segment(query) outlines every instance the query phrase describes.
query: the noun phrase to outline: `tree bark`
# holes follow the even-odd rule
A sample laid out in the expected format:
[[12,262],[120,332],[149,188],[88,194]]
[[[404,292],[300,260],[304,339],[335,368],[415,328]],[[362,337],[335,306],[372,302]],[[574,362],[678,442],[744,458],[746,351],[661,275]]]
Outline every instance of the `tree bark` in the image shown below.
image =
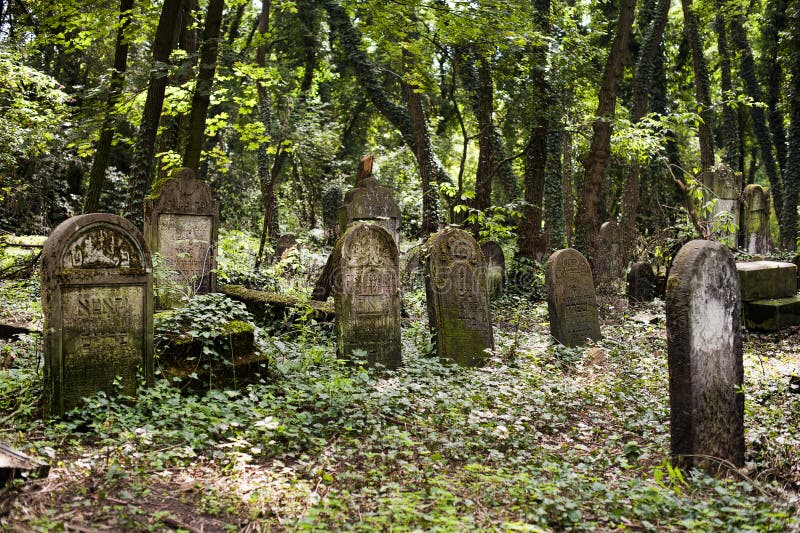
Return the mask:
[[737,171],[742,171],[741,161],[740,138],[738,123],[735,110],[731,104],[727,102],[733,95],[730,52],[728,47],[726,22],[724,12],[725,0],[716,0],[717,8],[715,16],[715,27],[717,34],[717,41],[720,64],[721,85],[724,101],[722,114],[723,120],[720,145],[725,148],[723,159],[726,165]]
[[765,10],[765,20],[762,27],[762,40],[764,49],[761,56],[761,82],[766,88],[765,101],[768,111],[769,127],[775,147],[777,163],[782,177],[785,173],[787,153],[787,141],[784,126],[784,117],[780,101],[781,89],[784,77],[782,65],[779,60],[780,44],[780,34],[786,29],[786,13],[788,5],[786,0],[768,0]]
[[699,126],[698,132],[700,151],[700,165],[704,183],[708,188],[712,184],[705,176],[711,176],[710,172],[714,165],[714,157],[713,140],[710,127],[712,120],[712,111],[710,93],[710,84],[707,65],[703,51],[704,47],[698,30],[696,14],[691,0],[683,0],[684,28],[687,40],[691,49],[692,61],[694,76],[695,95],[701,107],[700,114],[702,121]]
[[491,206],[492,181],[495,167],[495,160],[493,146],[494,123],[493,118],[493,84],[490,60],[482,56],[478,62],[477,107],[476,111],[479,130],[478,138],[479,148],[478,166],[476,176],[474,208],[483,211]]
[[[261,264],[267,239],[274,225],[277,218],[274,214],[274,209],[276,202],[274,194],[274,180],[271,172],[267,150],[269,142],[265,141],[260,144],[257,156],[259,180],[263,210],[264,214],[259,246],[254,265],[254,271],[258,270]],[[269,32],[271,0],[262,0],[262,7],[258,22],[258,31],[261,37],[260,43],[256,51],[256,64],[262,69],[266,68],[266,55],[267,51],[266,36]],[[265,129],[265,138],[269,136],[272,121],[271,114],[272,102],[266,86],[260,79],[257,83],[258,107],[261,121]]]
[[[797,224],[797,210],[800,185],[800,38],[795,31],[788,38],[791,53],[789,57],[790,87],[788,92],[790,120],[788,153],[784,178],[785,191],[783,211],[785,215],[783,230],[784,247],[796,252],[798,231]],[[800,0],[791,0],[792,8],[789,12],[791,17],[789,27],[800,28]]]
[[630,40],[636,4],[636,0],[621,0],[616,32],[612,46],[605,67],[598,95],[598,104],[593,125],[593,136],[589,151],[583,162],[585,172],[581,196],[579,202],[575,235],[577,248],[584,250],[591,258],[595,253],[594,247],[599,224],[598,208],[605,171],[610,157],[610,145],[613,119],[619,82]]
[[100,200],[104,184],[105,176],[114,133],[114,126],[119,117],[116,114],[115,109],[124,88],[128,54],[129,42],[125,34],[131,24],[131,12],[134,6],[134,0],[121,0],[120,4],[119,25],[116,38],[114,62],[109,91],[106,102],[106,116],[103,123],[96,149],[95,156],[90,172],[89,185],[83,208],[84,213],[98,212],[100,206]]
[[189,125],[188,143],[183,158],[183,166],[197,171],[199,166],[201,152],[204,145],[205,126],[217,61],[224,4],[224,0],[209,0],[200,55],[200,62],[195,89],[193,94]]
[[164,0],[153,46],[153,62],[144,109],[134,149],[128,195],[125,212],[127,219],[140,228],[142,226],[144,199],[149,192],[152,180],[154,151],[156,136],[161,114],[166,87],[168,83],[168,60],[176,40],[176,28],[181,0]]

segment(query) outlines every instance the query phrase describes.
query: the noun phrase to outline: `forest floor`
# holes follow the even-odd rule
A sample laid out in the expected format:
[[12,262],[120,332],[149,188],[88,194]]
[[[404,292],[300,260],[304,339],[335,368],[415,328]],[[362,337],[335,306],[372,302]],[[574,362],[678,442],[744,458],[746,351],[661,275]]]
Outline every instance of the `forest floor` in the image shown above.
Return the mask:
[[[663,301],[634,310],[618,295],[600,296],[603,340],[575,350],[554,345],[548,334],[546,303],[521,294],[504,294],[492,303],[496,347],[486,367],[464,370],[432,357],[421,280],[413,275],[404,283],[403,367],[390,373],[336,360],[333,327],[302,317],[260,324],[258,346],[270,360],[265,380],[242,388],[215,386],[206,392],[189,392],[160,377],[153,388],[139,390],[134,402],[100,393],[59,421],[41,421],[41,338],[34,334],[0,342],[0,441],[52,464],[46,479],[18,481],[0,491],[0,529],[11,531],[377,531],[526,531],[581,530],[800,531],[800,395],[792,392],[790,377],[800,375],[800,331],[796,328],[773,334],[749,334],[744,338],[746,467],[737,471],[723,466],[718,477],[674,468],[669,462],[668,379]],[[39,283],[34,279],[0,284],[0,318],[40,325]],[[631,320],[642,310],[653,323]]]

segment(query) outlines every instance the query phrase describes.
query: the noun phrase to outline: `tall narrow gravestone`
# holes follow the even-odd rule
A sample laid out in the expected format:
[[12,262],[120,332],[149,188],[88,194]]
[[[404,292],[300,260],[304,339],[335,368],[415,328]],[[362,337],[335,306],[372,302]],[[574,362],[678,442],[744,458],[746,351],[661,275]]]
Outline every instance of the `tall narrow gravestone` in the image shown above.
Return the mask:
[[712,470],[721,466],[713,458],[725,460],[737,466],[744,464],[744,437],[743,422],[744,396],[740,389],[743,383],[742,341],[740,323],[741,307],[739,282],[734,259],[725,245],[713,241],[695,240],[683,246],[676,256],[667,282],[666,309],[670,400],[671,450],[673,457],[682,464]]
[[401,363],[399,266],[399,253],[393,237],[379,224],[358,221],[350,227],[338,241],[332,253],[337,268],[334,273],[333,288],[336,315],[337,349],[340,357],[349,358],[354,350],[365,350],[370,364],[378,363],[390,369],[398,368]]
[[[144,235],[151,251],[160,255],[166,267],[173,272],[173,280],[177,286],[184,287],[193,294],[203,294],[216,291],[216,277],[213,270],[216,266],[216,247],[219,212],[217,202],[213,199],[209,185],[196,178],[193,170],[185,167],[175,171],[169,179],[163,181],[145,202]],[[180,305],[183,289],[164,292],[159,291],[158,302],[161,307],[169,308]]]
[[434,334],[439,357],[452,360],[463,366],[480,366],[489,357],[485,350],[494,348],[487,287],[486,264],[483,254],[472,236],[465,231],[455,228],[446,228],[430,237],[426,245],[426,288],[429,322]]
[[378,181],[372,177],[361,178],[356,186],[346,193],[343,204],[339,211],[339,218],[340,232],[343,233],[352,223],[360,221],[374,221],[386,228],[398,244],[399,238],[400,210],[391,190],[380,185]]
[[490,297],[494,297],[502,293],[505,282],[506,270],[505,257],[502,248],[497,242],[492,241],[488,241],[481,244],[480,247],[484,255],[486,261],[487,277],[487,281]]
[[769,239],[770,197],[760,184],[751,184],[745,187],[743,194],[743,209],[742,224],[743,244],[748,253],[755,255],[769,254]]
[[594,266],[594,274],[599,283],[609,283],[621,279],[623,273],[622,260],[621,237],[622,237],[619,225],[614,221],[607,221],[601,225],[598,235],[598,243]]
[[570,248],[557,251],[547,259],[545,274],[551,335],[560,343],[572,347],[585,343],[586,339],[600,340],[601,336],[595,289],[590,266],[584,256],[575,249]]
[[[713,191],[717,198],[717,200],[712,209],[712,213],[715,217],[723,212],[729,212],[732,217],[732,221],[738,228],[740,224],[740,204],[739,200],[742,189],[742,174],[737,172],[722,163],[715,168],[713,182]],[[735,232],[722,231],[720,235],[720,241],[731,247],[735,247],[737,241]]]
[[44,313],[44,362],[46,414],[58,416],[79,405],[81,398],[101,391],[113,391],[115,377],[120,376],[123,394],[134,394],[137,383],[137,368],[142,367],[148,384],[153,382],[153,326],[152,271],[150,255],[139,231],[125,219],[111,214],[89,214],[71,218],[60,224],[46,241],[42,254],[42,305]]

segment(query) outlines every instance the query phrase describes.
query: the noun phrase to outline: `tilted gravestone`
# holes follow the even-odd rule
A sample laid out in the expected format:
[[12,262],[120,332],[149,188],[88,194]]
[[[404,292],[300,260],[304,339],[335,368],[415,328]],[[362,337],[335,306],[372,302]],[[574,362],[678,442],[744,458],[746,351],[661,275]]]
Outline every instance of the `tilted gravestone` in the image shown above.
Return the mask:
[[401,363],[399,266],[399,253],[392,235],[382,226],[369,222],[357,222],[350,227],[337,242],[332,254],[336,268],[333,274],[333,288],[336,316],[337,350],[340,357],[349,359],[355,349],[366,351],[369,364],[378,363],[390,369],[398,368]]
[[96,213],[70,218],[59,225],[48,238],[42,251],[42,304],[44,315],[44,362],[46,414],[58,416],[79,405],[81,398],[92,395],[98,391],[113,392],[115,377],[121,376],[122,394],[134,394],[137,384],[137,368],[142,367],[147,383],[153,382],[153,297],[151,257],[140,232],[126,220],[114,215]]
[[648,262],[641,261],[633,264],[627,275],[627,292],[629,304],[633,305],[639,303],[652,301],[655,297],[656,285],[656,278],[651,266]]
[[[185,167],[173,172],[171,177],[159,183],[145,203],[144,236],[152,252],[160,255],[167,269],[173,272],[172,281],[179,287],[183,287],[195,294],[202,294],[216,291],[216,276],[213,270],[216,266],[216,247],[219,213],[217,202],[213,199],[209,185],[196,178],[193,170]],[[158,304],[166,308],[179,306],[184,290],[159,291]]]
[[399,240],[400,209],[391,190],[380,185],[374,177],[367,177],[360,180],[357,185],[346,193],[343,204],[339,211],[339,218],[340,232],[344,233],[347,227],[358,221],[375,221],[387,229],[397,244]]
[[744,463],[744,437],[743,422],[744,396],[741,390],[743,381],[742,340],[740,324],[741,308],[739,281],[734,260],[726,245],[714,241],[694,240],[683,246],[676,256],[669,274],[666,298],[666,317],[669,377],[671,438],[671,453],[681,465],[696,466],[709,470],[718,468],[720,459],[741,467]]
[[494,348],[487,284],[486,264],[483,254],[472,236],[465,231],[450,227],[432,235],[426,243],[426,288],[429,323],[434,335],[439,357],[452,360],[463,366],[480,366],[487,360],[488,355],[485,350]]
[[286,252],[297,244],[297,238],[295,234],[287,233],[280,236],[277,240],[275,246],[275,256],[276,260],[281,260]]
[[623,269],[621,240],[621,233],[619,225],[614,221],[607,221],[601,225],[598,234],[598,243],[596,256],[594,260],[594,275],[599,283],[610,283],[622,278]]
[[743,190],[742,223],[743,244],[746,251],[753,255],[769,254],[769,230],[770,208],[770,196],[759,184],[750,184]]
[[[719,164],[714,170],[713,185],[713,191],[716,197],[716,201],[712,209],[712,215],[715,217],[722,212],[730,212],[732,216],[732,221],[738,229],[740,223],[740,196],[742,189],[742,174],[737,172],[723,164]],[[721,231],[720,236],[720,241],[731,247],[735,247],[736,243],[736,233],[728,231]]]
[[502,293],[505,283],[506,270],[505,257],[501,246],[497,243],[493,241],[488,241],[481,244],[480,247],[484,255],[486,261],[487,277],[487,281],[490,297],[495,297]]
[[591,269],[585,257],[575,249],[569,248],[556,251],[547,260],[545,274],[551,335],[560,343],[572,347],[585,343],[586,339],[601,339],[598,309]]

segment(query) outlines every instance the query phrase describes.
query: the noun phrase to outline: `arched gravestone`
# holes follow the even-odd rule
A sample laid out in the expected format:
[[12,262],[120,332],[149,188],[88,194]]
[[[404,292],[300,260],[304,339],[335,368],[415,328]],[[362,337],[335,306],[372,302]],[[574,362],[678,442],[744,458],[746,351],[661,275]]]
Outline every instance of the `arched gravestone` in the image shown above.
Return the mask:
[[739,282],[734,259],[726,246],[718,242],[695,240],[683,246],[676,256],[668,279],[666,299],[666,318],[670,393],[671,453],[681,464],[709,469],[720,467],[718,463],[703,458],[712,457],[729,461],[738,467],[744,465],[744,437],[743,422],[744,396],[741,389],[743,382],[742,341],[740,323],[741,308]]
[[620,279],[622,276],[623,270],[622,266],[621,231],[619,225],[614,221],[607,221],[601,225],[598,234],[598,242],[597,251],[594,263],[594,275],[598,282],[608,283]]
[[[742,174],[735,171],[724,164],[720,164],[714,169],[713,186],[713,191],[716,196],[717,200],[712,209],[712,215],[715,216],[724,211],[729,212],[732,214],[734,224],[739,228],[740,222],[740,204],[739,200],[742,189]],[[737,241],[735,233],[723,232],[720,236],[720,241],[731,247],[735,247]]]
[[760,184],[751,184],[745,187],[743,194],[743,209],[742,224],[743,244],[748,253],[758,255],[769,253],[769,228],[770,206],[770,197]]
[[[145,202],[144,235],[151,252],[160,254],[168,268],[176,273],[176,283],[191,289],[193,293],[202,294],[216,291],[216,276],[213,270],[216,266],[216,248],[219,214],[218,203],[213,199],[209,185],[195,177],[194,171],[188,168],[182,168],[173,172],[172,176],[160,183]],[[180,305],[182,293],[159,294],[159,305],[167,308]]]
[[573,248],[558,250],[547,259],[545,274],[551,335],[560,343],[572,347],[585,343],[586,339],[600,339],[601,335],[595,290],[590,266],[584,256]]
[[283,258],[283,254],[293,247],[297,245],[297,238],[295,234],[287,233],[280,236],[277,240],[275,246],[275,256],[276,260],[280,260]]
[[358,222],[350,227],[337,242],[332,254],[337,267],[334,273],[333,288],[336,316],[337,350],[340,357],[349,358],[354,349],[365,350],[370,364],[379,363],[390,369],[399,367],[401,362],[399,264],[399,253],[394,240],[387,230],[376,223]]
[[134,394],[137,384],[137,368],[142,366],[147,383],[153,382],[153,325],[152,270],[150,254],[139,231],[125,219],[114,215],[96,213],[70,218],[59,225],[48,238],[42,251],[42,305],[44,313],[44,362],[46,413],[58,416],[79,405],[81,398],[102,390],[112,392],[114,379],[120,375],[123,394]]
[[633,264],[627,276],[627,291],[629,304],[633,305],[639,303],[652,301],[655,296],[656,281],[654,272],[650,264],[646,262],[642,261]]
[[400,210],[391,190],[380,185],[374,177],[368,177],[360,180],[357,185],[346,193],[343,204],[339,210],[339,219],[340,231],[342,235],[348,226],[358,221],[374,221],[387,229],[394,239],[396,244],[399,242],[399,236]]
[[499,244],[493,241],[488,241],[481,244],[480,247],[484,255],[486,261],[487,277],[487,283],[490,297],[495,297],[502,293],[503,288],[505,284],[506,269],[505,258],[502,248]]
[[434,335],[439,357],[452,360],[463,366],[478,366],[484,364],[488,356],[484,350],[494,348],[487,284],[486,264],[483,254],[472,236],[463,230],[450,227],[432,235],[426,243],[426,289],[429,323]]

